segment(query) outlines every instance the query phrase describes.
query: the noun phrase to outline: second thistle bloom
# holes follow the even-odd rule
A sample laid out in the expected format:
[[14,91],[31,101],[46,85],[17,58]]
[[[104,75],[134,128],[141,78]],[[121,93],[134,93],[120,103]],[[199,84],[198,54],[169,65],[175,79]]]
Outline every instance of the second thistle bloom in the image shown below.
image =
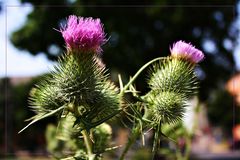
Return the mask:
[[106,41],[103,25],[99,19],[88,18],[78,17],[74,15],[71,15],[67,20],[67,24],[66,26],[61,28],[61,32],[64,39],[68,48],[72,50],[78,50],[84,52],[92,52],[99,53],[102,51],[101,47]]
[[179,41],[175,43],[171,49],[170,47],[171,55],[172,57],[185,59],[194,63],[197,63],[203,60],[204,59],[204,55],[201,51],[197,49],[192,45],[189,43],[187,43],[183,41]]

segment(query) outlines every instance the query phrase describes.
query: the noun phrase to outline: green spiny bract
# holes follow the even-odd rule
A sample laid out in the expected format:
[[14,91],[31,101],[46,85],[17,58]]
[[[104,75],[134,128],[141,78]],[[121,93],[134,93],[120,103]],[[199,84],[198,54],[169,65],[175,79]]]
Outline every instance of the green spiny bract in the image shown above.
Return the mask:
[[97,64],[96,57],[91,54],[82,54],[73,53],[62,56],[64,57],[60,58],[59,65],[55,67],[55,71],[53,73],[53,78],[59,90],[65,98],[69,103],[73,103],[75,106],[79,106],[83,105],[87,111],[89,110],[91,105],[95,103],[98,99],[100,92],[98,89],[99,85],[104,81],[106,81],[107,77],[105,74],[105,68]]
[[[117,114],[121,110],[120,105],[120,96],[118,96],[119,91],[117,87],[111,82],[108,79],[104,65],[102,65],[100,59],[93,53],[69,53],[72,51],[68,51],[68,53],[59,58],[59,63],[55,67],[54,71],[53,71],[34,89],[30,95],[31,104],[36,112],[42,115],[50,111],[62,106],[66,106],[64,110],[72,112],[77,119],[75,124],[81,124],[82,129],[86,128],[89,129],[98,125],[111,118]],[[69,112],[61,112],[66,114]]]
[[151,73],[150,72],[150,77],[148,83],[152,91],[157,93],[160,92],[165,92],[165,91],[178,93],[183,94],[187,97],[189,97],[195,94],[197,90],[198,86],[197,78],[194,72],[194,65],[190,62],[175,58],[168,58],[165,60],[155,65],[154,66]]
[[82,116],[83,117],[85,122],[91,123],[93,124],[98,122],[99,121],[103,120],[107,117],[112,118],[108,116],[115,115],[116,115],[116,113],[120,111],[120,110],[119,106],[121,105],[120,98],[118,94],[119,91],[117,87],[111,82],[107,80],[102,82],[98,85],[99,94],[97,98],[97,100],[92,107],[90,111]]
[[30,91],[30,96],[29,100],[30,106],[37,115],[43,115],[51,111],[56,109],[61,106],[65,104],[64,99],[59,91],[59,90],[52,80],[52,76],[48,74],[47,75],[43,77],[46,78],[40,82],[42,83],[39,84],[34,88]]

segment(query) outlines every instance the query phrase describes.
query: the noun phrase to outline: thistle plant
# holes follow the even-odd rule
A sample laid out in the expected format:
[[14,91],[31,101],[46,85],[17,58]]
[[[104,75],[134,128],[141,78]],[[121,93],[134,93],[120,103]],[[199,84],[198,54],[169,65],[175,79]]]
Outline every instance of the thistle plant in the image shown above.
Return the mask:
[[[162,136],[166,136],[162,132],[162,125],[170,125],[179,122],[184,115],[188,99],[192,96],[196,94],[198,86],[197,78],[194,72],[195,67],[204,57],[203,53],[190,44],[180,41],[176,43],[170,48],[171,56],[156,58],[142,66],[139,70],[129,81],[125,86],[119,77],[119,89],[110,79],[104,64],[101,59],[102,50],[101,46],[107,42],[106,36],[100,19],[78,17],[73,15],[67,19],[67,24],[59,29],[66,43],[66,53],[59,57],[58,63],[50,73],[48,74],[31,90],[29,99],[31,108],[37,114],[28,120],[32,121],[19,132],[21,132],[34,123],[42,119],[52,116],[58,117],[58,127],[49,127],[48,139],[50,142],[50,135],[54,136],[58,139],[48,149],[56,158],[71,159],[89,159],[87,160],[101,159],[103,153],[112,148],[109,144],[111,140],[112,129],[106,122],[118,115],[122,111],[127,112],[128,109],[134,111],[128,114],[133,120],[132,136],[130,138],[124,149],[120,159],[124,159],[126,154],[130,147],[145,129],[154,129],[153,158],[160,145],[160,140]],[[137,89],[132,85],[140,73],[149,67],[148,83],[150,91],[144,95],[139,95]],[[138,100],[136,103],[124,102],[124,94],[131,92]],[[64,155],[62,151],[67,151],[68,155]]]
[[154,129],[154,137],[152,149],[153,153],[153,159],[158,150],[160,146],[160,141],[161,137],[167,137],[162,131],[162,125],[168,125],[175,124],[181,120],[184,115],[187,102],[191,97],[197,93],[198,83],[197,78],[195,74],[194,69],[198,62],[202,61],[204,57],[204,54],[189,43],[183,41],[179,41],[174,44],[172,48],[170,48],[171,56],[159,61],[155,63],[149,73],[148,83],[150,90],[146,95],[140,96],[135,93],[134,95],[141,101],[136,103],[135,107],[131,107],[135,115],[131,116],[134,117],[136,123],[132,131],[132,135],[129,140],[122,154],[120,159],[124,159],[126,154],[130,147],[134,142],[143,132],[143,130]]
[[70,114],[74,119],[74,123],[71,124],[73,128],[82,134],[87,150],[86,149],[89,159],[94,159],[95,155],[93,151],[92,141],[90,135],[92,131],[91,129],[112,118],[121,111],[121,98],[118,94],[120,90],[111,82],[104,66],[100,59],[101,47],[106,41],[105,34],[103,30],[103,26],[99,19],[85,18],[73,16],[70,16],[67,21],[67,25],[62,27],[60,31],[66,43],[67,52],[59,58],[59,62],[51,73],[34,88],[32,90],[30,96],[30,105],[36,113],[36,115],[30,119],[31,121],[22,131],[30,125],[44,118],[54,115],[65,118],[68,118]]

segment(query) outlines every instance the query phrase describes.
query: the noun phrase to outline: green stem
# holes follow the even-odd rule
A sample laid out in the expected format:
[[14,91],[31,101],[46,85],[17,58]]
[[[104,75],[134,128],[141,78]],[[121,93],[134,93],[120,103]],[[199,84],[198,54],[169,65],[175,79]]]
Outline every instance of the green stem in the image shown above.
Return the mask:
[[141,67],[136,73],[124,87],[122,91],[121,89],[120,95],[123,95],[128,88],[136,79],[144,69],[145,69],[151,64],[156,61],[166,59],[165,57],[160,57],[156,58],[150,61]]
[[186,150],[184,156],[184,160],[188,160],[190,155],[191,149],[191,144],[192,140],[191,142],[191,136],[188,134],[187,133],[186,140]]
[[154,139],[153,148],[152,153],[153,151],[152,160],[154,160],[154,158],[157,153],[160,146],[160,141],[162,132],[161,129],[162,123],[161,120],[159,126],[158,124],[156,129],[155,132]]
[[95,154],[93,154],[92,149],[92,142],[89,136],[89,135],[86,130],[82,130],[82,132],[81,132],[83,136],[85,145],[87,150],[88,158],[90,160],[94,160],[95,158]]
[[[88,156],[88,160],[94,160],[95,158],[95,154],[93,154],[92,149],[93,143],[92,145],[92,140],[91,140],[89,135],[86,129],[85,129],[81,131],[82,135],[83,135],[84,143],[86,147]],[[79,117],[81,115],[79,111],[77,106],[73,106],[74,114],[75,112],[76,117]]]
[[121,155],[119,160],[124,160],[125,157],[128,151],[132,145],[136,140],[140,133],[140,126],[139,125],[137,126],[136,127],[133,132],[131,136],[131,137],[128,138],[128,141]]
[[65,105],[60,107],[59,108],[48,113],[41,116],[42,117],[37,118],[32,121],[26,126],[21,130],[17,133],[20,133],[30,126],[31,125],[37,122],[38,121],[50,116],[51,116],[60,111],[64,109],[66,106]]
[[183,158],[181,151],[178,147],[177,145],[176,152],[176,156],[177,160],[183,160],[183,159],[182,156]]
[[125,157],[128,151],[136,139],[135,135],[133,138],[132,136],[129,140],[128,138],[128,142],[125,147],[121,155],[119,160],[124,160]]
[[[122,96],[123,96],[123,95],[130,86],[142,72],[144,70],[151,64],[159,60],[167,59],[164,57],[159,57],[157,58],[156,58],[150,61],[141,67],[136,73],[129,81],[124,87],[121,91],[119,95]],[[121,155],[119,160],[124,160],[124,158],[126,155],[128,151],[132,145],[136,140],[140,133],[141,132],[137,132],[140,131],[140,128],[138,129],[138,125],[136,129],[139,131],[136,131],[136,133],[132,133],[134,134],[129,138],[128,142],[125,147]]]

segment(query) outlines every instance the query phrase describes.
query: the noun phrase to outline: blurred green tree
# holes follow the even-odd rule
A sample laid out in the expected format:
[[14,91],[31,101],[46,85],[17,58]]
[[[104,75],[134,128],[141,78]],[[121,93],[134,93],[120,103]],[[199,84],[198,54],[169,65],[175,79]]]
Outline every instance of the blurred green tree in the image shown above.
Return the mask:
[[[189,1],[185,0],[145,0],[141,2],[130,2],[126,3],[112,0],[106,0],[100,1],[94,0],[90,1],[84,0],[44,0],[40,1],[28,0],[21,0],[22,3],[31,3],[34,9],[28,16],[27,21],[23,27],[12,33],[11,41],[17,48],[28,51],[34,55],[41,53],[46,54],[49,59],[56,60],[57,56],[64,50],[64,42],[61,34],[53,30],[52,28],[60,29],[60,23],[65,23],[67,15],[74,14],[81,16],[99,17],[105,25],[105,29],[110,41],[104,47],[103,61],[104,60],[111,72],[118,72],[122,74],[125,79],[134,74],[138,68],[151,59],[169,54],[169,45],[181,39],[192,43],[203,50],[206,55],[206,59],[197,70],[198,75],[201,80],[200,95],[201,100],[208,101],[211,94],[216,90],[222,87],[229,78],[236,70],[232,52],[236,41],[237,30],[234,27],[233,23],[235,19],[236,9],[234,0],[203,1],[193,0]],[[137,80],[138,89],[147,91],[145,81],[142,76]],[[232,114],[231,109],[228,114]],[[217,99],[220,101],[225,99]]]

